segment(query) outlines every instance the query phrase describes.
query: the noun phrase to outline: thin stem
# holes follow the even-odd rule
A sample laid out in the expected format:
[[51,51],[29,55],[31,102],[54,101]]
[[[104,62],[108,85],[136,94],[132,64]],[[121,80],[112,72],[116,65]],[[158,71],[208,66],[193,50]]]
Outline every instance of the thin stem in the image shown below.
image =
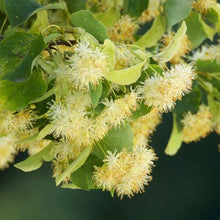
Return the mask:
[[0,36],[2,34],[4,27],[7,21],[7,17],[6,17],[3,22],[0,30]]
[[107,156],[107,155],[102,147],[99,143],[100,142],[96,142],[96,143],[104,155]]

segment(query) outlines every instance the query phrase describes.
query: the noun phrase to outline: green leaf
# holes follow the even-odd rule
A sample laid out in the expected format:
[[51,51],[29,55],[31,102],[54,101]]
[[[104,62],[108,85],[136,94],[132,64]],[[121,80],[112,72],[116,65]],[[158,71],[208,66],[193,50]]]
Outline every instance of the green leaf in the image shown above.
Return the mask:
[[219,102],[215,100],[210,96],[208,94],[208,104],[212,114],[212,120],[213,124],[214,124],[220,121],[220,102]]
[[[70,185],[71,189],[73,186],[72,184],[73,184],[78,187],[85,190],[93,189],[97,188],[95,185],[93,178],[94,166],[100,166],[103,164],[102,160],[101,160],[94,155],[90,155],[82,167],[81,167],[73,173],[72,172],[71,178],[73,182]],[[69,184],[67,184],[63,187],[67,188]]]
[[0,12],[6,13],[5,12],[5,0],[0,0]]
[[40,73],[34,72],[28,80],[23,82],[14,82],[7,80],[1,80],[0,83],[0,96],[1,104],[0,109],[8,109],[13,111],[17,111],[21,110],[25,107],[33,100],[34,100],[42,95],[46,92],[47,86]]
[[70,165],[63,173],[58,176],[57,175],[56,181],[56,185],[58,185],[69,175],[81,167],[85,162],[89,156],[92,150],[92,146],[87,146],[79,155]]
[[101,42],[104,42],[105,39],[108,39],[108,34],[106,30],[104,25],[94,17],[94,16],[90,11],[86,10],[81,10],[76,12],[71,15],[71,21],[74,26],[83,28],[84,29],[89,33],[95,37],[95,38]]
[[[108,66],[109,70],[114,70],[116,59],[115,50],[115,46],[113,42],[111,40],[107,39],[104,42],[103,46],[103,50],[102,51],[108,58],[107,57]],[[107,70],[106,72],[108,72]]]
[[165,4],[165,12],[167,19],[167,27],[169,31],[173,25],[178,23],[184,19],[190,14],[192,7],[193,0],[167,0]]
[[115,128],[112,128],[107,134],[100,142],[95,145],[93,153],[94,154],[98,157],[102,159],[103,159],[104,155],[104,153],[107,153],[107,151],[112,151],[113,153],[116,149],[119,153],[125,146],[128,150],[132,150],[133,144],[133,132],[131,127],[127,122],[125,125],[119,126]]
[[172,131],[167,147],[166,146],[165,152],[166,154],[171,156],[175,155],[180,148],[182,143],[182,134],[179,130],[177,124],[176,116],[173,112],[173,127]]
[[196,62],[196,66],[198,70],[198,71],[203,72],[215,73],[220,72],[220,63],[215,60],[197,60]]
[[134,112],[133,111],[132,119],[136,119],[147,114],[151,111],[152,107],[150,107],[144,104],[144,101],[142,101],[138,109]]
[[41,32],[48,26],[49,26],[49,24],[47,10],[41,10],[43,11],[39,11],[37,14],[37,18],[33,24],[29,32],[32,33],[33,33],[37,34]]
[[33,60],[39,55],[46,46],[44,41],[42,35],[35,37],[33,35],[26,33],[22,33],[18,32],[13,35],[3,40],[0,44],[0,80],[5,79],[15,81],[25,81],[30,76],[31,72],[31,68]]
[[36,170],[42,166],[43,161],[47,161],[46,162],[50,161],[55,157],[51,154],[51,150],[54,144],[55,143],[51,143],[45,148],[39,152],[35,154],[34,155],[29,157],[25,160],[14,165],[17,168],[25,172],[29,172],[35,170]]
[[6,13],[10,22],[13,27],[17,26],[23,23],[32,15],[36,12],[37,9],[42,8],[42,7],[39,3],[34,0],[6,0],[5,3],[5,5]]
[[89,86],[90,88],[90,96],[92,101],[93,107],[96,107],[98,104],[102,94],[102,84],[100,83],[99,85],[94,87],[94,86],[90,84]]
[[163,35],[165,31],[166,27],[166,18],[161,15],[159,15],[154,21],[154,22],[151,28],[135,43],[136,45],[144,48],[148,48],[156,45],[157,43]]
[[193,47],[193,49],[198,47],[207,37],[207,34],[205,30],[204,31],[204,26],[201,22],[201,15],[197,13],[193,12],[185,19],[185,20],[187,27],[187,34],[189,38],[189,39],[192,43]]
[[187,28],[185,22],[182,22],[181,26],[178,30],[175,36],[165,49],[163,49],[163,51],[155,55],[153,58],[157,61],[164,63],[169,61],[173,57],[180,46],[182,42],[182,40],[186,32]]
[[184,114],[189,111],[193,113],[196,113],[198,110],[201,99],[201,92],[199,88],[198,87],[197,83],[194,83],[192,90],[189,94],[184,95],[181,101],[177,101],[175,107],[175,108],[173,111],[177,117],[179,121],[182,119]]
[[146,60],[144,60],[144,61],[138,64],[126,69],[120,70],[115,70],[108,73],[105,77],[108,80],[114,83],[121,85],[129,85],[136,82],[141,75],[141,72],[142,68],[146,62]]
[[142,13],[143,11],[147,9],[148,5],[148,1],[150,0],[124,0],[124,8],[126,8],[126,9],[125,13],[130,15],[132,17],[139,17]]
[[105,26],[106,28],[110,28],[114,26],[114,24],[116,24],[120,16],[120,14],[118,10],[114,8],[110,8],[106,13],[103,13],[103,15],[100,20]]
[[81,10],[86,9],[86,2],[89,0],[65,0],[66,3],[68,8],[68,11],[71,13]]

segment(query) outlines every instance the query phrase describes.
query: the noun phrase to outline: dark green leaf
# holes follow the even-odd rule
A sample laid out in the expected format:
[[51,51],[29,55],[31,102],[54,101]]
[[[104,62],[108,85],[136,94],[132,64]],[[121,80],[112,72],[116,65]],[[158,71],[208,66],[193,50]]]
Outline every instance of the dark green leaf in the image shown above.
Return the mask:
[[219,102],[215,100],[210,96],[208,96],[208,103],[209,107],[211,110],[212,116],[212,120],[213,124],[214,124],[220,121],[220,102]]
[[0,0],[0,12],[3,12],[4,14],[5,10],[5,0]]
[[28,80],[23,82],[14,82],[7,80],[1,80],[0,83],[0,91],[1,109],[7,109],[15,111],[21,110],[22,109],[26,106],[33,100],[34,100],[42,95],[46,92],[47,86],[40,73],[34,72]]
[[102,84],[102,91],[101,98],[105,98],[110,94],[111,88],[109,82],[106,80],[104,80]]
[[218,13],[212,8],[211,7],[203,17],[206,23],[209,25],[214,28],[217,23],[219,19]]
[[136,119],[142,116],[147,114],[151,111],[152,107],[150,107],[144,104],[144,101],[142,101],[138,109],[138,111],[137,109],[134,113],[133,111],[132,119]]
[[84,29],[89,33],[93,35],[95,38],[101,42],[104,42],[105,39],[108,39],[108,34],[106,30],[104,25],[94,17],[94,16],[90,11],[86,10],[81,10],[76,12],[71,15],[71,21],[74,26],[83,28]]
[[181,125],[180,122],[183,117],[183,116],[186,112],[191,111],[192,113],[196,113],[198,110],[201,98],[201,92],[196,83],[194,83],[191,93],[188,94],[184,96],[183,97],[181,101],[177,101],[175,107],[175,108],[173,111],[175,114],[177,118],[177,122],[180,129]]
[[33,60],[39,55],[46,46],[43,39],[40,34],[37,38],[30,34],[17,32],[13,35],[3,40],[0,44],[0,80],[4,79],[5,80],[20,81],[25,81],[30,76],[31,72],[31,68]]
[[[96,188],[94,181],[92,178],[94,170],[94,166],[100,166],[103,164],[102,160],[101,160],[94,155],[90,155],[87,160],[83,165],[83,166],[73,173],[72,172],[71,178],[74,184],[79,187],[86,190],[92,189]],[[64,187],[67,188],[67,185]]]
[[192,7],[192,5],[193,1],[191,0],[167,0],[165,6],[165,11],[167,19],[167,27],[169,31],[173,25],[178,23],[184,19],[190,14]]
[[139,17],[142,13],[143,11],[147,9],[149,0],[124,0],[124,6],[126,10],[125,9],[125,13],[131,14],[129,15],[132,17]]
[[34,0],[6,0],[5,3],[5,5],[6,13],[11,24],[14,27],[19,25],[26,21],[36,10],[42,8],[42,7],[39,3]]
[[86,9],[86,2],[89,0],[65,0],[66,3],[69,11],[70,13],[77,12],[75,11]]
[[100,83],[99,85],[94,87],[94,86],[90,84],[90,96],[92,101],[93,107],[96,107],[97,106],[99,101],[102,94],[102,84]]

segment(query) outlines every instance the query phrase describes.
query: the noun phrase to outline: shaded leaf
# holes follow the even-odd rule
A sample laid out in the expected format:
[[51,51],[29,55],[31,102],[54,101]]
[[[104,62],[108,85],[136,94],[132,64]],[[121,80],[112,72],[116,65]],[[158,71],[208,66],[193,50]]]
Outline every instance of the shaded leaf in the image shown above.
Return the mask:
[[193,0],[166,0],[165,7],[165,12],[167,19],[167,27],[169,31],[173,25],[178,23],[187,17],[190,13],[192,8]]
[[46,46],[41,34],[36,39],[33,35],[26,33],[22,33],[18,32],[3,40],[0,44],[0,80],[5,79],[15,81],[25,81],[30,76],[31,72],[31,68],[33,60],[39,55]]
[[[98,188],[95,185],[93,178],[94,166],[100,166],[104,163],[99,158],[94,155],[90,155],[82,167],[81,167],[73,173],[72,172],[71,178],[73,182],[74,183],[70,183],[80,188],[86,190]],[[67,188],[68,185],[66,184],[65,188]],[[73,185],[70,185],[70,187],[73,187]]]
[[6,13],[11,24],[14,27],[19,25],[26,21],[36,10],[42,8],[42,7],[39,3],[34,0],[6,0],[5,3],[5,5]]
[[34,72],[28,80],[23,82],[14,82],[7,80],[1,80],[0,83],[0,96],[1,104],[0,108],[3,109],[8,109],[14,111],[18,111],[22,109],[28,105],[32,100],[34,100],[42,95],[46,92],[47,87],[45,82],[42,77],[42,75],[36,72]]
[[89,85],[90,89],[90,96],[92,101],[93,107],[96,107],[99,102],[100,99],[102,94],[102,84],[100,83],[99,85],[95,86],[91,85],[91,84]]
[[136,119],[147,114],[151,111],[152,107],[150,107],[144,104],[144,101],[142,101],[138,109],[134,112],[133,113],[132,117],[130,118],[135,119]]
[[142,13],[143,11],[147,9],[149,0],[124,0],[124,8],[126,9],[125,12],[127,14],[128,14],[132,17],[139,17]]

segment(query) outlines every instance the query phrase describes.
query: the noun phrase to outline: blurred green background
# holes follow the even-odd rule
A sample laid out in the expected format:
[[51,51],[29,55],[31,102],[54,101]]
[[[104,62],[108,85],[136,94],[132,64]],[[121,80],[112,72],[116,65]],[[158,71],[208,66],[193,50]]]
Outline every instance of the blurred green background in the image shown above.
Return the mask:
[[[153,171],[153,180],[146,189],[146,193],[136,195],[131,199],[125,198],[121,200],[117,198],[112,198],[108,192],[94,191],[87,191],[63,189],[56,187],[53,179],[51,178],[52,172],[50,168],[50,164],[46,164],[40,169],[31,173],[24,173],[12,167],[4,172],[0,172],[0,220],[26,220],[74,219],[78,220],[124,219],[129,220],[138,219],[157,220],[161,219],[166,220],[214,220],[220,219],[220,154],[217,147],[220,141],[218,136],[214,133],[197,143],[186,145],[184,144],[176,156],[172,157],[164,155],[164,149],[167,143],[172,127],[172,118],[170,114],[166,114],[163,118],[163,122],[158,128],[152,139],[154,147],[159,158]],[[25,156],[25,154],[16,158],[17,161],[22,160]]]

